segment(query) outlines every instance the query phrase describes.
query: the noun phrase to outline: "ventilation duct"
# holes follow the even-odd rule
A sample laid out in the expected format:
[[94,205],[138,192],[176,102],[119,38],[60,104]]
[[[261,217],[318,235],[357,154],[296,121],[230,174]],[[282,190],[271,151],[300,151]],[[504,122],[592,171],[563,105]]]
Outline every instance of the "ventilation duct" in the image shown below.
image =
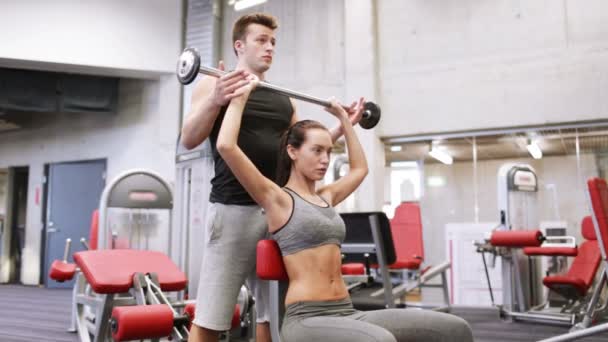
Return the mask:
[[0,69],[0,110],[9,111],[50,112],[86,112],[109,113],[116,112],[118,93],[118,78],[35,71],[12,69]]

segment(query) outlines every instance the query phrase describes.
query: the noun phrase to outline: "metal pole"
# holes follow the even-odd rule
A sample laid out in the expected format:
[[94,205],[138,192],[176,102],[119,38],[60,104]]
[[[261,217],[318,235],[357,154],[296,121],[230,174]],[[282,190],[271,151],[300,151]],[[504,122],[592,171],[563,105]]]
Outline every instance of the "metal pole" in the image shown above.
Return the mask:
[[490,298],[491,298],[492,306],[496,305],[495,304],[492,287],[491,288],[491,283],[490,279],[487,265],[485,257],[484,252],[479,253],[481,254],[483,262],[486,278],[489,290]]
[[381,232],[380,231],[380,223],[378,214],[371,214],[368,219],[369,219],[373,239],[376,246],[376,255],[380,270],[381,270],[385,299],[385,308],[395,308],[395,300],[392,291],[393,290],[389,272],[389,268],[387,263],[386,252]]
[[[291,90],[275,85],[269,83],[264,81],[260,81],[257,87],[270,90],[277,93],[293,98],[309,102],[320,105],[324,107],[330,107],[331,103],[329,101],[325,100],[312,96],[299,92]],[[200,66],[199,73],[215,77],[220,77],[227,73],[226,72],[210,67],[204,66]],[[367,117],[371,114],[368,110],[363,113],[363,117]],[[349,109],[349,107],[342,105],[343,109]]]

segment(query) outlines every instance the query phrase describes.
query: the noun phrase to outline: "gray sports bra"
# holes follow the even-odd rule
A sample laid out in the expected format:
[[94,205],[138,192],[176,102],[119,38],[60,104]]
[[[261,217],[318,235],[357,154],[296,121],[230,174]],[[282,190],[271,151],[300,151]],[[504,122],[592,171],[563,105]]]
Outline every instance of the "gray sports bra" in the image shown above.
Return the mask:
[[344,222],[338,213],[329,204],[325,207],[308,202],[291,189],[287,188],[282,188],[293,198],[293,207],[291,215],[286,224],[278,230],[273,233],[273,238],[278,244],[283,255],[289,255],[307,249],[327,244],[336,244],[340,246],[345,236],[345,226]]

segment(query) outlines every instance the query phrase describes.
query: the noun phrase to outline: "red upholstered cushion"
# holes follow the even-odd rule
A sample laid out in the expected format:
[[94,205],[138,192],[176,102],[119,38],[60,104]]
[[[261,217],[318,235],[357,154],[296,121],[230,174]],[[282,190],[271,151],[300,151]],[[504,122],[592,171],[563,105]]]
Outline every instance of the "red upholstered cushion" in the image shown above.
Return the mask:
[[365,275],[365,268],[364,264],[360,263],[345,263],[347,264],[342,264],[341,269],[341,273],[344,275]]
[[579,253],[577,247],[525,247],[523,250],[526,255],[533,256],[575,256]]
[[188,303],[184,308],[184,315],[185,313],[188,317],[189,319],[188,329],[192,328],[191,327],[192,321],[194,320],[195,316],[196,307],[194,303]]
[[241,314],[240,307],[237,303],[235,306],[235,310],[234,310],[231,322],[231,328],[233,329],[240,326],[240,318]]
[[567,274],[569,277],[583,280],[584,283],[588,289],[592,284],[600,264],[601,257],[597,240],[590,240],[582,243],[579,248],[578,256],[573,261]]
[[81,269],[94,291],[101,294],[126,292],[132,287],[133,281],[132,277],[136,273],[156,273],[162,290],[169,291],[178,291],[184,289],[187,282],[186,276],[173,262],[167,255],[157,251],[135,250],[96,250],[77,252],[73,256],[76,263]]
[[550,276],[543,279],[543,283],[548,287],[567,298],[575,299],[586,294],[593,282],[601,260],[599,249],[597,241],[586,241],[579,246],[578,254],[575,258],[567,274],[565,275]]
[[418,258],[411,258],[407,259],[399,259],[394,263],[389,266],[390,269],[406,269],[415,270],[419,269],[420,266],[422,262],[422,260]]
[[579,278],[575,278],[567,276],[548,276],[543,279],[543,284],[549,288],[562,295],[567,298],[577,298],[585,295],[588,289],[588,287],[583,280]]
[[596,233],[595,235],[595,230],[592,218],[591,216],[588,216],[584,217],[581,223],[581,233],[584,238],[588,240],[597,240]]
[[112,311],[112,319],[115,320],[115,328],[112,332],[113,341],[120,341],[141,340],[149,338],[161,338],[170,336],[173,328],[173,313],[170,307],[165,304],[155,304],[153,305],[125,306],[114,307]]
[[89,241],[89,246],[91,250],[96,250],[98,245],[98,238],[99,216],[99,210],[97,209],[93,211],[91,221]]
[[595,231],[603,251],[602,255],[607,259],[606,253],[608,250],[608,186],[605,180],[600,178],[593,178],[588,181],[588,187],[592,205],[594,216],[598,224]]
[[397,256],[397,260],[409,260],[415,256],[424,259],[424,253],[422,229],[422,224],[419,204],[415,202],[402,202],[395,210],[394,216],[390,223],[393,240]]
[[[424,253],[422,233],[422,224],[419,204],[415,202],[402,202],[395,210],[395,214],[390,223],[392,236],[397,258],[394,264],[389,265],[389,269],[410,269],[415,270],[419,268],[424,258]],[[375,268],[380,266],[373,263],[370,267]]]
[[529,246],[533,247],[537,247],[541,245],[542,241],[542,234],[540,230],[528,231],[511,230],[509,231],[494,231],[492,234],[490,243],[494,246],[511,247],[519,248]]
[[[406,259],[397,259],[395,263],[389,265],[389,269],[394,269],[392,270],[401,269],[417,270],[419,269],[421,264],[422,264],[422,259],[418,258],[410,258]],[[379,264],[373,264],[369,267],[374,268],[379,268]]]
[[67,263],[60,260],[55,260],[52,264],[49,273],[49,277],[54,280],[60,282],[71,280],[74,276],[76,272],[76,264],[71,263]]
[[256,269],[258,277],[265,280],[288,280],[288,276],[286,271],[278,244],[273,240],[260,240],[257,245],[256,265],[257,269]]

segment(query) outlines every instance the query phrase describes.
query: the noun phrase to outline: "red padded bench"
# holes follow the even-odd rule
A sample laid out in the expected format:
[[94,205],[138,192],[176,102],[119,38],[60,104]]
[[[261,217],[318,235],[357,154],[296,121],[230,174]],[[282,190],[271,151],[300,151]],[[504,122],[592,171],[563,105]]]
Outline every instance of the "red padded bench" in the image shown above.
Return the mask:
[[73,256],[76,263],[95,292],[103,294],[128,292],[133,285],[133,274],[138,273],[155,273],[158,277],[159,284],[163,291],[179,291],[184,289],[187,283],[186,276],[173,262],[168,256],[163,253],[154,251],[121,249],[123,250],[97,250],[77,252]]

